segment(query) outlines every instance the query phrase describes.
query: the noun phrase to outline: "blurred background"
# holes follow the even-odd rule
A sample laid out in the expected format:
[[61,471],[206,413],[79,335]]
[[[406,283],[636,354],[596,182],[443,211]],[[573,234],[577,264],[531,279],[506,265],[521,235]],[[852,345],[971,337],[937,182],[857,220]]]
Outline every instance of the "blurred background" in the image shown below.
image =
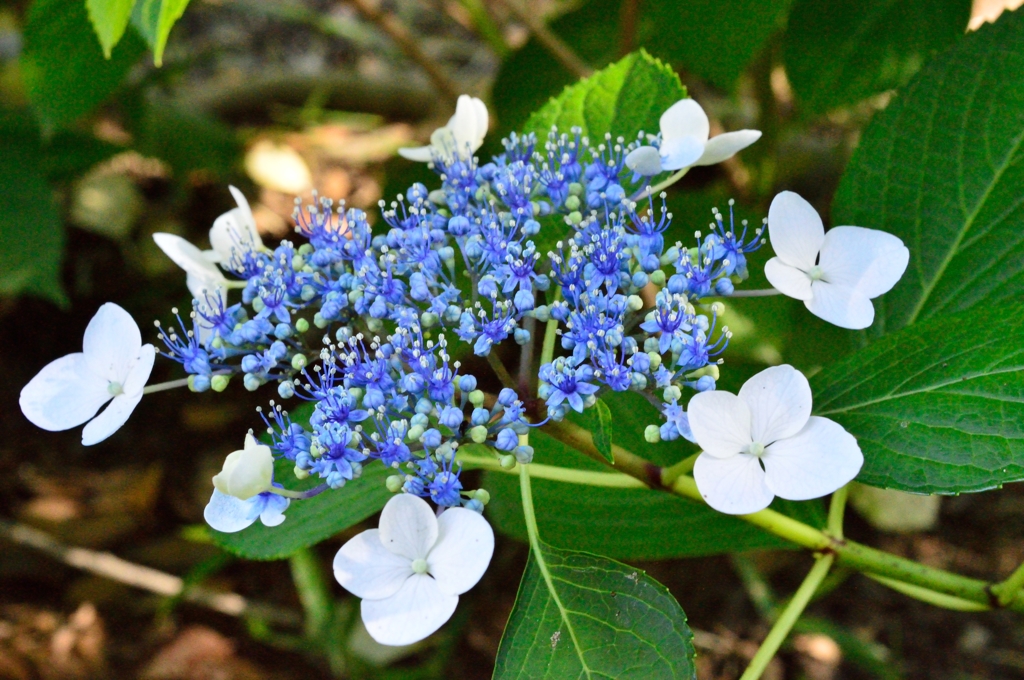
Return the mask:
[[[369,211],[417,181],[432,182],[427,168],[395,157],[397,147],[420,144],[451,115],[460,92],[486,100],[492,127],[481,157],[500,151],[500,139],[564,86],[641,46],[673,66],[712,119],[712,130],[762,129],[760,142],[722,165],[696,169],[670,191],[675,240],[707,225],[712,209],[735,197],[737,216],[760,222],[775,191],[795,189],[828,215],[830,201],[862,128],[929,57],[1021,0],[325,0],[192,0],[171,32],[160,68],[135,22],[107,60],[98,44],[82,0],[18,0],[0,5],[0,486],[0,679],[144,678],[148,680],[274,678],[488,678],[528,551],[522,543],[501,539],[490,570],[442,632],[412,649],[382,648],[358,626],[358,604],[328,577],[329,558],[359,526],[287,561],[239,561],[213,544],[201,519],[213,475],[247,429],[260,425],[253,409],[275,395],[232,386],[225,395],[164,392],[147,397],[121,432],[96,447],[82,448],[78,431],[48,434],[29,425],[16,406],[19,390],[46,362],[79,348],[85,325],[102,302],[117,301],[138,320],[148,341],[156,341],[149,322],[190,306],[183,275],[152,243],[152,232],[173,232],[202,244],[215,217],[234,206],[226,185],[235,184],[248,196],[265,241],[288,237],[294,198],[319,193]],[[840,571],[799,624],[797,633],[765,678],[1024,678],[1024,624],[1007,612],[968,615],[937,610]],[[1024,492],[1013,488],[943,499],[858,490],[848,533],[859,540],[943,568],[983,578],[1006,574],[1024,559]],[[732,558],[716,555],[638,564],[675,593],[695,629],[700,678],[737,678],[765,634],[778,603],[795,588],[811,558],[795,551],[759,551]],[[776,298],[731,306],[727,321],[735,333],[725,387],[784,357],[808,372],[853,348],[857,339],[814,320],[794,300]],[[182,377],[165,361],[154,370],[153,382]],[[316,608],[331,610],[329,630],[316,630]],[[334,602],[310,602],[325,591]]]

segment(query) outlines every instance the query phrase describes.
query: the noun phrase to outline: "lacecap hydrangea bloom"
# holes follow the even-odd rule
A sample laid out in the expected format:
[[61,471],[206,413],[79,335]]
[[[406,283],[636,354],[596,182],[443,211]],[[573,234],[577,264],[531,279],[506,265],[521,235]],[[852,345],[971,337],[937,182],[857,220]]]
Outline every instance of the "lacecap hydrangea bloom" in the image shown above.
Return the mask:
[[[659,415],[644,430],[648,443],[688,438],[704,447],[693,474],[711,506],[735,514],[765,507],[774,495],[795,499],[824,495],[852,478],[861,464],[856,442],[833,422],[810,416],[810,387],[795,369],[779,366],[754,377],[738,396],[716,391],[731,333],[721,320],[723,304],[748,277],[748,256],[766,242],[763,229],[715,208],[705,230],[685,232],[645,176],[686,167],[720,161],[758,139],[756,130],[709,136],[708,118],[693,100],[682,100],[664,113],[659,136],[588,137],[578,128],[507,137],[502,153],[488,160],[475,157],[487,131],[488,113],[481,101],[464,95],[451,119],[423,146],[402,155],[426,163],[439,179],[434,189],[418,183],[381,205],[381,220],[373,227],[366,212],[318,196],[295,207],[295,239],[264,245],[244,196],[232,188],[237,207],[219,217],[210,230],[208,251],[170,234],[157,235],[157,242],[186,272],[193,308],[157,330],[164,356],[182,365],[190,390],[222,392],[233,384],[254,391],[271,384],[277,395],[261,415],[266,429],[226,458],[204,516],[217,531],[240,531],[258,521],[287,531],[286,509],[323,493],[340,493],[371,464],[387,469],[386,486],[392,493],[379,527],[346,543],[334,564],[340,583],[363,599],[363,617],[372,636],[387,644],[406,644],[430,634],[449,618],[460,594],[477,582],[490,560],[494,536],[482,514],[490,497],[486,490],[465,488],[462,446],[491,453],[503,470],[533,461],[529,432],[586,410],[607,394],[634,391],[656,406]],[[846,269],[831,244],[844,237],[806,228],[806,210],[791,220],[773,204],[770,222],[784,292],[800,291],[814,312],[841,298],[860,315],[838,314],[834,318],[863,320],[863,304],[898,277],[878,278],[877,262],[894,262],[892,242],[870,236]],[[23,393],[23,411],[44,426],[71,426],[92,417],[103,399],[136,399],[150,369],[136,329],[115,370],[82,379],[86,359],[67,362],[74,370],[46,369]],[[509,345],[524,347],[517,380],[502,366],[499,352]],[[89,390],[91,411],[65,397],[79,388]],[[554,352],[535,351],[549,327]],[[494,375],[477,375],[466,366],[487,366]],[[289,404],[307,404],[302,417]],[[307,479],[302,492],[288,487]]]

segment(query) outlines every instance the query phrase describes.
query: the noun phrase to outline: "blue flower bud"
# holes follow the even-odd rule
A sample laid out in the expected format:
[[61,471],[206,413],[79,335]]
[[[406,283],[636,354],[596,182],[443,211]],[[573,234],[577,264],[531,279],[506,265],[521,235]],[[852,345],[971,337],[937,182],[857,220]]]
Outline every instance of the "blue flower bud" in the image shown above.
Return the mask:
[[505,387],[499,393],[497,399],[498,403],[506,407],[511,406],[518,398],[517,394],[513,389]]
[[518,311],[525,312],[534,308],[535,301],[534,292],[520,289],[517,292],[514,298],[514,303]]
[[465,216],[457,215],[448,220],[448,230],[453,236],[460,237],[467,235],[471,230],[472,226],[469,220]]
[[516,343],[522,346],[527,344],[530,340],[530,333],[528,330],[519,328],[514,331],[513,336]]
[[442,409],[439,418],[439,422],[453,431],[457,431],[464,418],[463,412],[455,406],[448,405]]
[[243,384],[245,388],[249,391],[255,391],[260,387],[262,383],[259,378],[255,375],[251,373],[246,373],[243,380]]
[[512,452],[518,462],[522,464],[527,464],[532,463],[534,455],[534,450],[532,446],[526,445],[515,446]]
[[485,408],[475,408],[472,413],[470,421],[472,425],[476,426],[485,425],[490,420],[491,416],[490,411]]
[[464,501],[464,507],[475,512],[482,514],[484,509],[484,504],[480,501],[474,498],[472,499],[468,499]]
[[438,447],[441,445],[442,439],[441,433],[435,428],[430,428],[423,433],[419,439],[424,446],[429,449],[433,449]]
[[510,429],[504,429],[498,432],[495,442],[495,447],[502,451],[512,451],[518,444],[518,435]]
[[474,391],[477,387],[477,382],[475,377],[471,375],[463,375],[459,380],[459,388],[461,391],[466,393]]
[[246,373],[253,373],[259,370],[260,362],[257,355],[250,354],[243,357],[241,363],[241,369]]
[[294,384],[290,381],[282,381],[278,386],[278,392],[279,396],[283,399],[289,399],[293,397],[295,393],[294,390]]
[[733,282],[728,278],[721,278],[716,282],[715,287],[716,292],[720,295],[727,296],[732,294],[735,288]]
[[275,326],[274,331],[275,337],[281,340],[289,338],[292,334],[293,330],[291,326],[284,323],[280,323]]
[[706,375],[697,380],[696,385],[697,391],[701,392],[714,390],[716,386],[716,381],[712,376]]

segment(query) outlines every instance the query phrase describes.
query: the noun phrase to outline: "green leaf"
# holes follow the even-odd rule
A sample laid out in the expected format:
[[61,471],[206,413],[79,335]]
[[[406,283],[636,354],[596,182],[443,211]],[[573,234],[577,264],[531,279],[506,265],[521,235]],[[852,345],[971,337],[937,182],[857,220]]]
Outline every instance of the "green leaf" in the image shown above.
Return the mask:
[[911,252],[910,265],[900,284],[876,303],[876,332],[892,331],[922,319],[953,314],[983,303],[991,306],[1024,292],[1024,110],[1024,12],[1004,13],[998,23],[986,25],[928,63],[916,77],[869,125],[842,181],[833,204],[833,222],[882,229],[901,237]]
[[[705,505],[669,494],[642,489],[614,489],[583,486],[535,478],[532,483],[537,519],[541,534],[550,543],[561,548],[599,553],[620,559],[652,560],[743,551],[751,549],[788,547],[788,543],[736,518],[716,512]],[[661,465],[676,463],[697,450],[685,440],[649,445],[642,438],[646,424],[660,422],[657,412],[643,397],[634,393],[614,393],[603,396],[616,424],[616,443]],[[514,476],[501,473],[487,473],[482,484],[492,494],[487,515],[497,530],[520,540],[527,538],[518,481]],[[535,462],[579,469],[608,471],[605,467],[538,430],[530,433],[530,442],[535,450]],[[824,526],[824,517],[819,502],[795,503],[777,500],[772,507],[809,524]],[[571,418],[579,425],[586,426],[579,416]]]
[[111,57],[112,50],[121,39],[130,21],[135,0],[86,0],[86,6],[88,14],[107,59]]
[[177,20],[181,17],[190,0],[140,0],[136,5],[132,17],[132,22],[143,36],[154,52],[154,62],[155,66],[161,66],[163,55],[170,32]]
[[983,490],[1024,479],[1024,305],[1001,305],[967,314],[924,321],[877,341],[813,377],[811,382],[815,397],[815,413],[833,419],[857,437],[866,461],[857,480],[871,485],[921,493],[954,493]]
[[131,31],[127,32],[110,59],[106,59],[96,39],[82,0],[35,0],[29,9],[24,30],[24,48],[21,55],[22,75],[29,101],[45,129],[66,127],[104,102],[117,90],[128,71],[144,50],[144,44]]
[[524,132],[535,132],[542,140],[553,125],[566,133],[574,126],[580,126],[583,136],[590,136],[595,142],[610,132],[612,136],[627,135],[630,141],[641,130],[657,132],[660,115],[676,101],[686,97],[686,90],[673,70],[644,51],[640,50],[564,89],[562,93],[533,114],[525,125]]
[[63,306],[67,304],[60,277],[65,239],[65,233],[53,199],[53,191],[44,174],[38,129],[26,118],[0,116],[0,145],[4,149],[0,156],[0,294],[4,296],[31,293],[47,298]]
[[592,677],[647,680],[696,678],[692,635],[681,607],[665,587],[640,570],[606,558],[579,552],[563,551],[541,543],[540,548],[551,582],[551,591],[533,553],[525,572],[498,653],[493,677],[497,680],[528,678],[532,680]]
[[[341,489],[327,491],[309,499],[293,501],[285,512],[286,522],[276,527],[266,527],[259,521],[238,533],[211,532],[215,543],[228,551],[248,559],[270,560],[287,558],[302,548],[314,545],[354,525],[379,511],[392,495],[385,486],[385,480],[391,471],[379,464],[365,466],[362,476],[349,482]],[[294,464],[282,459],[275,462],[275,479],[286,479],[291,476]],[[314,486],[308,482],[301,487]]]
[[612,441],[613,429],[611,412],[606,404],[599,397],[593,406],[583,413],[588,425],[587,429],[591,431],[595,448],[610,462],[614,461],[612,450]]
[[785,41],[784,61],[786,73],[801,104],[808,112],[817,113],[848,104],[905,84],[933,52],[944,49],[963,36],[971,13],[971,0],[932,2],[927,0],[798,0],[790,14]]

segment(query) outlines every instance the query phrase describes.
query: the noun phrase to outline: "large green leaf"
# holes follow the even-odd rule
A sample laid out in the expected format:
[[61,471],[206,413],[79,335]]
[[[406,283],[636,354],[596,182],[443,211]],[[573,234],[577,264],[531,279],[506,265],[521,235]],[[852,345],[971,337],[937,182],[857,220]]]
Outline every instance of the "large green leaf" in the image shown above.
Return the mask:
[[856,436],[865,456],[865,465],[857,479],[871,485],[924,493],[955,493],[981,490],[1024,479],[1024,306],[1000,305],[979,312],[924,321],[879,340],[812,378],[816,413],[834,419]]
[[672,104],[686,96],[686,91],[674,71],[642,50],[627,56],[614,64],[564,89],[562,93],[531,115],[524,128],[525,132],[535,132],[542,140],[553,125],[567,133],[572,126],[579,126],[584,136],[590,136],[595,145],[607,132],[614,136],[625,135],[630,142],[640,130],[657,132],[660,115]]
[[[593,552],[621,559],[650,560],[741,551],[750,549],[787,547],[788,543],[736,518],[716,512],[705,505],[669,494],[642,489],[618,489],[589,487],[535,478],[532,484],[538,525],[544,539],[561,548]],[[660,422],[656,411],[638,394],[627,393],[604,395],[615,425],[615,442],[661,465],[677,462],[697,450],[683,439],[651,445],[643,441],[643,430],[648,423]],[[517,478],[503,473],[487,473],[483,485],[492,494],[487,515],[497,530],[522,540],[527,537]],[[608,469],[537,430],[530,437],[537,463],[591,470]],[[824,524],[820,503],[798,503],[776,500],[772,507],[818,527]]]
[[856,102],[874,94],[903,85],[921,66],[932,53],[945,48],[963,36],[971,11],[972,0],[951,0],[940,2],[925,0],[797,0],[790,14],[785,40],[784,61],[787,75],[802,106],[810,112],[820,112],[839,106]]
[[122,37],[130,21],[135,0],[86,0],[87,11],[103,50],[105,56],[109,59],[113,49]]
[[37,294],[60,304],[67,302],[60,279],[65,233],[53,199],[53,191],[46,179],[38,129],[26,118],[0,116],[0,201],[0,295],[14,295],[24,292]]
[[24,30],[24,48],[21,55],[22,75],[29,101],[43,125],[51,129],[69,125],[101,104],[115,92],[129,69],[144,50],[144,44],[132,31],[128,31],[108,60],[98,44],[82,0],[35,0],[29,9]]
[[886,230],[902,238],[911,252],[910,265],[901,282],[877,304],[876,332],[892,331],[921,319],[947,315],[984,303],[989,306],[1024,293],[1024,77],[1024,12],[1005,13],[995,25],[986,25],[928,63],[913,81],[870,123],[842,181],[833,206],[834,223],[858,225]]
[[[211,532],[214,542],[232,553],[249,559],[268,560],[287,558],[301,548],[314,545],[352,526],[379,511],[392,495],[385,486],[385,479],[391,471],[379,463],[365,466],[362,476],[349,482],[341,489],[327,491],[310,499],[293,501],[285,512],[286,522],[276,527],[266,527],[259,521],[237,533]],[[285,479],[291,476],[292,463],[278,460],[275,466],[275,478]],[[306,488],[315,485],[311,479],[304,484],[289,484],[295,488]]]
[[494,678],[499,680],[522,679],[606,678],[647,680],[695,678],[694,648],[684,612],[666,588],[642,571],[606,558],[579,552],[562,551],[541,543],[541,551],[551,581],[550,589],[533,553],[522,579],[515,606],[507,624],[495,664]]

